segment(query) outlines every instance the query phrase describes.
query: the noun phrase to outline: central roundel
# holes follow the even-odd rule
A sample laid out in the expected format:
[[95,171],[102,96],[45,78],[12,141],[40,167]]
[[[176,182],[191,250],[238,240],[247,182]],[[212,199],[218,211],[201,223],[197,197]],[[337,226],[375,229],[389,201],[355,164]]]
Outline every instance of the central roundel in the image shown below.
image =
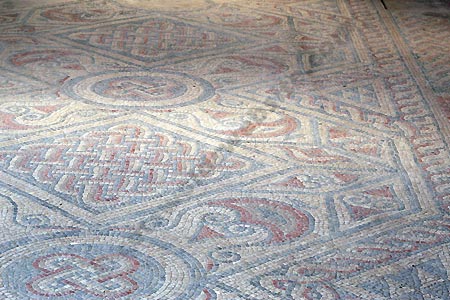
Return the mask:
[[66,232],[62,234],[40,235],[40,240],[22,239],[9,243],[0,257],[0,284],[7,294],[13,295],[15,299],[122,299],[179,299],[197,299],[202,292],[202,285],[198,283],[204,281],[205,271],[199,261],[184,250],[162,240],[135,234],[105,231],[86,234],[79,232]]
[[84,101],[111,106],[126,107],[144,107],[160,109],[170,107],[183,106],[207,100],[214,95],[214,89],[210,83],[202,79],[178,72],[158,71],[142,72],[124,72],[102,73],[81,78],[70,82],[65,91],[71,96],[79,98]]

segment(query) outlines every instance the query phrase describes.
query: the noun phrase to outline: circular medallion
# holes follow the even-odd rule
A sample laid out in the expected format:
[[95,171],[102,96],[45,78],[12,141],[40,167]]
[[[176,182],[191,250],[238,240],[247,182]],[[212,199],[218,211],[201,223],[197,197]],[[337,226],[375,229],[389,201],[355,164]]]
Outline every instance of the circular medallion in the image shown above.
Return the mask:
[[128,299],[142,299],[148,297],[155,299],[193,299],[202,293],[202,288],[198,285],[204,275],[203,269],[198,261],[183,250],[165,242],[148,237],[124,233],[87,235],[79,236],[74,233],[68,233],[68,237],[44,236],[38,237],[39,241],[24,239],[10,244],[9,250],[3,253],[0,262],[0,283],[11,295],[15,295],[19,299],[35,299],[35,297],[43,297],[51,299],[62,297],[67,297],[79,299],[115,299],[124,297]]
[[69,82],[63,90],[69,95],[78,99],[88,102],[117,107],[130,107],[162,109],[165,108],[183,106],[207,100],[214,95],[214,89],[209,82],[183,73],[162,71],[152,71],[150,72],[121,72],[94,74],[88,77],[78,78]]

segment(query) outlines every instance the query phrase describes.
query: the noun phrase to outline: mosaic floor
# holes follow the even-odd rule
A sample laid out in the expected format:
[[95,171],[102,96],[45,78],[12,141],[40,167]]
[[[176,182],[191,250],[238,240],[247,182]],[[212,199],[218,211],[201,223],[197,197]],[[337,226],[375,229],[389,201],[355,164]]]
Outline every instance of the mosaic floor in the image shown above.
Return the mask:
[[312,0],[171,0],[1,1],[0,13],[0,299],[157,299],[161,300],[380,299],[450,299],[450,51],[450,5],[448,1]]

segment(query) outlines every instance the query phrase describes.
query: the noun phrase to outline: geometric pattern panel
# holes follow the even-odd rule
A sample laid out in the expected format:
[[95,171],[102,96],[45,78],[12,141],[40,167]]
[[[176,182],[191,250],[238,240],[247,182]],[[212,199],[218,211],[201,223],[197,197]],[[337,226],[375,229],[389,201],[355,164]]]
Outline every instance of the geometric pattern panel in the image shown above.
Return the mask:
[[102,0],[82,1],[45,0],[0,2],[0,299],[130,299],[199,300],[212,299],[267,300],[290,299],[449,299],[450,187],[450,116],[448,106],[448,7],[438,1],[396,1],[360,0],[207,0],[185,1]]
[[385,298],[414,299],[427,299],[446,299],[450,297],[448,288],[450,284],[447,272],[447,268],[439,258],[423,262],[401,270],[397,273],[388,275],[371,282],[366,282],[361,285],[361,287],[374,292]]
[[229,178],[233,174],[242,174],[251,170],[253,164],[250,159],[228,153],[189,139],[142,124],[132,123],[89,128],[89,131],[47,139],[11,149],[0,149],[1,164],[2,170],[16,177],[24,179],[55,193],[64,195],[64,198],[80,207],[93,212],[102,212],[126,205],[150,201],[154,198]]
[[358,278],[354,278],[345,282],[353,292],[357,293],[366,297],[385,299],[446,299],[450,296],[448,268],[449,266],[448,247],[448,243],[434,249],[417,254],[409,258],[403,259],[393,264],[391,268],[381,268],[376,272],[369,272]]
[[92,30],[80,31],[69,33],[59,34],[64,38],[82,45],[87,45],[93,48],[132,57],[142,61],[149,62],[159,60],[163,58],[175,58],[194,53],[209,51],[226,47],[231,47],[241,41],[237,36],[179,22],[171,19],[151,18],[136,22],[128,22],[124,24],[119,23],[100,27],[96,27]]

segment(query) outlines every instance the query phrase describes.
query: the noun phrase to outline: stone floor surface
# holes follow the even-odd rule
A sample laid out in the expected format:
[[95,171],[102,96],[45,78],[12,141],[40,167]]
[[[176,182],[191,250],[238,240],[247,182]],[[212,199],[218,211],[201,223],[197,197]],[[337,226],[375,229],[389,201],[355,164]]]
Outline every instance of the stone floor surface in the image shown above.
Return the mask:
[[27,300],[119,299],[198,300],[343,299],[450,300],[450,1],[340,0],[100,0],[84,1],[40,0],[0,1],[0,299]]

